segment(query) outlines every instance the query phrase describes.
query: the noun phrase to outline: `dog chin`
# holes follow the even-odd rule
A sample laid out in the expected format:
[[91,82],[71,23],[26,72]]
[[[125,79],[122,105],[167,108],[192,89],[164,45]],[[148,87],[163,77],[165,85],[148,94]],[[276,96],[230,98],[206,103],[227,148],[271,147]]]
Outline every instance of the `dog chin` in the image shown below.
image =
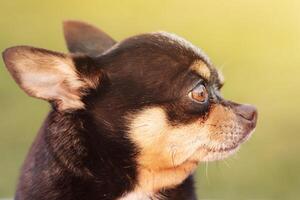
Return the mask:
[[206,153],[204,157],[202,157],[201,161],[207,162],[212,161],[222,160],[232,155],[238,151],[239,149],[239,145],[235,146],[237,147],[226,149],[213,149],[205,148]]
[[212,148],[212,147],[204,146],[200,149],[205,152],[205,157],[204,155],[201,159],[201,161],[207,162],[212,161],[222,160],[236,153],[239,149],[241,144],[242,144],[248,140],[251,136],[254,131],[255,130],[253,130],[246,134],[245,133],[245,137],[244,137],[236,144],[228,147],[224,147],[224,145],[220,144],[220,147],[216,147]]

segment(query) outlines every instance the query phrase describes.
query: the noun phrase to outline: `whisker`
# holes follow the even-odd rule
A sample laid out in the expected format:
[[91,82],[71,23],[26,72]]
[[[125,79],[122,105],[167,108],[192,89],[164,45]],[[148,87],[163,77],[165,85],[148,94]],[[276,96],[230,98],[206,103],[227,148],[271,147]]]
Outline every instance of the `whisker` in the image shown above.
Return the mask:
[[217,125],[213,124],[206,124],[204,125],[211,126],[217,127]]
[[223,160],[224,164],[229,168],[231,168],[231,167],[227,161],[225,160]]
[[[172,160],[172,164],[174,168],[175,166],[175,160],[174,162],[176,151],[176,147],[175,149],[173,145],[171,148],[171,152],[172,156],[171,155]],[[173,151],[173,149],[174,149],[174,150]]]
[[205,173],[208,184],[210,184],[209,176],[208,175],[208,161],[206,161],[205,164],[206,168],[205,166]]
[[134,128],[137,128],[149,126],[148,124],[141,124],[143,125],[134,126]]

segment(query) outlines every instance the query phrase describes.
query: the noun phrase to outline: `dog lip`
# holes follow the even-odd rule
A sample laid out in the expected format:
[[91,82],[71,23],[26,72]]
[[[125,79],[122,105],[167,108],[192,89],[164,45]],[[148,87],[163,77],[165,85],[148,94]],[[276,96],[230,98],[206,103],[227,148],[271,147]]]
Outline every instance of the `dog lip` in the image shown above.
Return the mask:
[[253,130],[255,126],[253,127],[249,128],[243,133],[241,138],[240,139],[229,146],[226,147],[214,148],[207,146],[206,145],[202,146],[202,148],[208,150],[210,152],[229,152],[236,149],[243,143],[248,140],[251,135],[252,132],[253,134]]
[[240,145],[239,144],[225,148],[221,148],[217,149],[209,148],[204,147],[204,148],[207,152],[214,153],[226,153],[236,150],[238,148],[239,148]]
[[239,141],[237,142],[232,145],[228,147],[222,148],[223,147],[219,148],[213,148],[206,146],[202,146],[202,148],[209,151],[210,152],[227,152],[235,149],[239,147],[241,143],[241,141]]

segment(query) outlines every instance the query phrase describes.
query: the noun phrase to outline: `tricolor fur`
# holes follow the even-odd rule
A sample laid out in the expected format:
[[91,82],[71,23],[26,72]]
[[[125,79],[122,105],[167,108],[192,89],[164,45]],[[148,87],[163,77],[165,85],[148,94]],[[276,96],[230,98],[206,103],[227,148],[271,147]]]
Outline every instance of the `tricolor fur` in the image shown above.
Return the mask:
[[184,39],[173,34],[159,32],[137,35],[118,42],[95,27],[79,22],[70,21],[65,23],[65,35],[71,55],[25,46],[12,47],[3,52],[3,58],[10,73],[22,89],[31,96],[49,101],[52,108],[31,148],[23,167],[15,199],[20,200],[46,200],[50,199],[67,200],[109,200],[116,199],[120,200],[161,199],[173,200],[186,199],[196,199],[192,177],[193,173],[201,161],[210,161],[223,159],[236,152],[240,144],[249,137],[256,124],[257,113],[254,107],[235,103],[226,100],[221,96],[220,91],[224,81],[220,73],[201,50]]

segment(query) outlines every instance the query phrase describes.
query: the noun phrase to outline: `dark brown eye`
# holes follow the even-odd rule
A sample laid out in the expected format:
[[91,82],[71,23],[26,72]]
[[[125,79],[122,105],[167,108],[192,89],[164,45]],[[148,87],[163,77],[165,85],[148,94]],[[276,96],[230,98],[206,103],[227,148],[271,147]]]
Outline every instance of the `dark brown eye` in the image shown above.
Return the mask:
[[198,85],[197,85],[194,89],[189,92],[188,96],[193,100],[199,103],[205,103],[207,101],[208,97],[208,93],[204,85],[200,84]]

